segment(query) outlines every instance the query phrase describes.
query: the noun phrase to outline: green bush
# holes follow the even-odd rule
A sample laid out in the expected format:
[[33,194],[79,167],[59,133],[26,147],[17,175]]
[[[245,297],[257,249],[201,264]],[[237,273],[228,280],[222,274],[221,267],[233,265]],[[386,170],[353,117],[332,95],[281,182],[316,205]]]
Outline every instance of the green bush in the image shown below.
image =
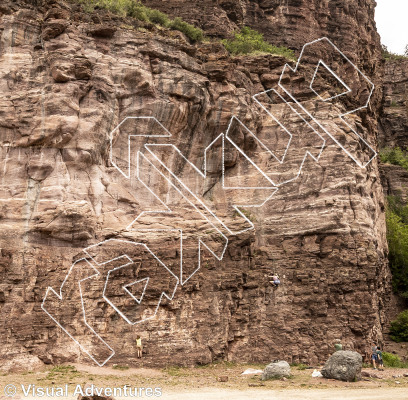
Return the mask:
[[140,0],[74,0],[82,5],[85,11],[91,12],[97,7],[105,9],[122,16],[126,17],[126,16],[134,18],[144,22],[148,22],[177,30],[183,33],[193,42],[199,42],[203,40],[204,34],[201,29],[187,23],[178,17],[173,20],[170,19],[168,15],[158,10],[147,7],[142,4]]
[[129,366],[125,365],[120,365],[114,364],[112,368],[118,370],[125,371],[123,370],[128,370],[129,368]]
[[407,170],[408,170],[408,155],[407,151],[403,150],[399,147],[394,147],[396,148],[385,148],[381,150],[379,155],[382,162],[400,166]]
[[395,321],[392,321],[391,325],[390,332],[391,339],[397,342],[408,342],[408,310],[405,310],[398,315]]
[[203,31],[199,28],[197,28],[192,25],[187,23],[177,16],[171,23],[171,25],[170,25],[172,29],[177,30],[185,34],[191,41],[195,42],[199,42],[203,40],[204,36],[204,35]]
[[294,61],[295,57],[293,50],[283,47],[279,47],[272,45],[264,40],[263,34],[249,27],[245,26],[238,32],[234,32],[234,39],[227,39],[222,41],[227,50],[233,55],[259,53],[269,53],[283,56]]
[[392,273],[392,280],[394,292],[407,299],[408,299],[408,222],[408,206],[402,206],[399,200],[394,197],[389,197],[386,213],[387,238],[389,249],[389,260]]
[[140,21],[145,22],[150,22],[147,10],[147,8],[137,1],[132,1],[130,5],[127,10],[127,15]]
[[171,23],[171,21],[169,17],[165,14],[160,11],[155,9],[151,9],[147,7],[144,7],[148,19],[151,23],[158,24],[164,27],[168,27]]
[[401,360],[398,355],[393,354],[385,352],[383,352],[382,355],[384,366],[394,368],[401,368],[402,364]]
[[408,368],[408,363],[406,362],[402,362],[399,356],[391,353],[383,352],[382,355],[384,364],[386,367],[397,368]]

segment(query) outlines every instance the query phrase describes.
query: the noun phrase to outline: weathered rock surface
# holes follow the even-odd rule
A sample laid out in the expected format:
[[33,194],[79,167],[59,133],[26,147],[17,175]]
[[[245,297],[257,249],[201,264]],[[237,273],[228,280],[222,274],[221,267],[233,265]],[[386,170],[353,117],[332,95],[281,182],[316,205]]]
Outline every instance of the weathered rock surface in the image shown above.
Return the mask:
[[[383,67],[378,65],[378,59],[380,55],[379,36],[376,30],[374,15],[376,2],[372,0],[346,0],[339,2],[324,0],[242,0],[238,1],[226,0],[192,0],[187,2],[183,0],[144,0],[143,3],[166,12],[173,17],[179,16],[188,21],[201,27],[210,35],[218,37],[228,37],[233,30],[238,30],[243,24],[259,30],[272,43],[279,46],[284,45],[299,51],[304,44],[325,36],[334,41],[351,60],[365,66],[366,70],[370,71],[372,78]],[[379,74],[376,79],[380,78]]]
[[385,64],[383,99],[383,107],[380,122],[379,139],[381,147],[394,147],[398,146],[405,149],[408,145],[408,60],[400,59],[398,60],[388,60]]
[[[203,235],[215,246],[223,242],[175,190],[170,190],[165,180],[153,177],[148,181],[179,217],[139,220],[140,232],[127,228],[142,211],[162,209],[162,204],[140,181],[126,179],[110,162],[110,133],[125,117],[154,116],[174,135],[169,140],[198,168],[202,168],[205,150],[229,125],[233,114],[237,116],[265,142],[283,149],[272,133],[276,126],[250,97],[275,86],[286,60],[272,55],[230,58],[219,43],[205,43],[194,47],[164,31],[156,33],[139,31],[104,12],[83,15],[78,7],[60,1],[3,1],[0,10],[0,136],[1,140],[0,221],[0,247],[1,361],[25,352],[47,363],[91,361],[83,349],[92,349],[101,360],[115,352],[111,362],[153,365],[205,363],[221,359],[262,362],[279,357],[294,362],[316,363],[330,355],[333,340],[340,337],[347,347],[364,352],[366,344],[381,337],[385,307],[390,291],[390,275],[387,267],[383,193],[376,160],[362,170],[328,137],[319,164],[308,157],[299,178],[284,186],[262,207],[246,210],[255,228],[229,237],[228,247],[221,262],[204,251],[200,269],[183,287],[179,286],[172,301],[165,299],[156,317],[132,327],[123,316],[134,322],[134,302],[120,299],[124,284],[137,280],[143,268],[155,268],[155,277],[169,293],[174,285],[174,274],[179,274],[180,238],[174,231],[175,226],[194,239],[184,241],[185,272],[197,268],[197,234]],[[323,9],[331,16],[325,25],[315,29],[313,39],[326,33],[334,40],[342,36],[345,21],[349,39],[341,40],[352,60],[376,82],[380,68],[378,36],[373,28],[372,1],[348,1],[343,8],[333,8],[330,1],[315,10],[304,1],[304,15],[318,17]],[[240,217],[231,212],[234,196],[221,187],[222,168],[219,145],[207,158],[208,181],[200,194],[211,208],[221,210],[227,224],[242,229]],[[326,128],[337,130],[344,143],[352,143],[348,129],[339,131],[332,115],[345,110],[345,104],[318,104],[311,98],[304,81],[294,78],[287,81],[305,106],[315,111]],[[263,182],[256,170],[243,162],[240,151],[230,146],[224,150],[227,178],[234,182]],[[245,129],[232,132],[240,149],[255,159],[262,170],[277,164]],[[376,146],[376,123],[381,93],[376,89],[370,110],[354,117],[352,123],[368,141]],[[287,23],[284,33],[300,50],[305,41],[302,30],[306,25],[314,30],[311,20],[292,15],[296,8],[294,1],[276,29]],[[106,245],[100,258],[101,275],[83,282],[79,293],[78,282],[92,276],[83,249],[112,238],[123,242],[113,249]],[[134,263],[127,273],[118,269],[117,290],[107,294],[110,304],[101,296],[111,265],[102,262],[130,254]],[[170,160],[172,168],[192,186],[201,184],[181,157],[163,152],[163,159]],[[84,344],[81,349],[40,307],[49,286],[57,292],[47,304],[63,323],[67,331]],[[272,107],[299,137],[305,130],[302,121],[279,105]],[[141,247],[131,249],[126,241],[148,242],[166,263],[168,270],[161,268]],[[301,147],[292,146],[293,157],[279,177],[292,176],[305,154]],[[111,351],[99,340],[92,341],[81,310],[83,303],[93,331],[109,344]],[[253,2],[255,6],[271,9],[270,22],[283,8],[272,2]],[[278,272],[282,282],[278,289],[272,289],[266,276],[272,271]],[[144,360],[136,360],[135,336],[143,336]],[[118,135],[113,138],[125,162],[127,142]],[[70,271],[64,295],[63,301],[56,295]],[[155,292],[147,292],[148,317]],[[130,134],[141,126],[129,125],[121,130]],[[306,69],[316,67],[313,54]],[[146,234],[146,228],[156,229],[154,236]],[[353,78],[353,85],[358,89],[361,82]]]
[[278,361],[269,364],[265,368],[262,375],[262,380],[266,380],[276,378],[280,378],[284,377],[287,378],[291,376],[291,369],[289,364],[285,361]]
[[359,353],[352,351],[345,351],[341,350],[334,353],[326,362],[321,372],[324,377],[330,379],[334,379],[344,381],[352,382],[361,380],[362,357]]
[[[408,60],[400,59],[390,59],[385,62],[384,86],[383,93],[382,107],[379,125],[379,145],[380,149],[399,147],[406,151],[408,143]],[[379,163],[381,180],[384,190],[384,195],[393,197],[404,205],[408,204],[408,172],[403,168],[397,165]],[[388,304],[387,314],[389,315],[389,321],[394,320],[399,313],[406,308],[405,300],[394,295],[392,299]],[[396,345],[391,341],[387,341],[387,349],[393,348]]]
[[392,196],[396,196],[401,199],[403,203],[407,203],[408,197],[408,171],[401,167],[396,165],[386,164],[380,165],[381,179],[384,189],[384,194]]
[[[399,59],[397,60],[387,60],[385,64],[384,86],[383,93],[383,106],[380,119],[379,128],[379,144],[381,149],[399,147],[406,151],[408,143],[408,60]],[[402,200],[402,204],[406,204],[408,199],[408,172],[400,166],[388,164],[380,165],[381,180],[384,188],[385,195],[394,196]],[[399,308],[391,307],[390,312],[394,317]]]

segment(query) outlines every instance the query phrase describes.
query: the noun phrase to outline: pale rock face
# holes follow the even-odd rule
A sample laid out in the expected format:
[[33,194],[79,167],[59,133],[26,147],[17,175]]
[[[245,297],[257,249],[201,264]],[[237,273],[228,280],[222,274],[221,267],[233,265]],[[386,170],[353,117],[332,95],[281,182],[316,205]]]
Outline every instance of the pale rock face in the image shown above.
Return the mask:
[[[231,207],[249,193],[222,188],[223,163],[229,186],[262,187],[268,179],[282,183],[296,176],[306,148],[319,155],[323,143],[283,104],[268,105],[296,135],[298,146],[291,146],[291,160],[281,168],[260,143],[242,125],[229,126],[234,114],[262,141],[281,152],[288,143],[274,132],[279,128],[251,97],[276,85],[286,60],[272,55],[230,58],[219,44],[204,43],[195,47],[171,33],[159,35],[121,27],[120,19],[102,12],[91,16],[61,2],[44,1],[37,5],[6,3],[0,10],[0,126],[1,150],[0,217],[1,276],[0,297],[3,322],[0,333],[3,342],[2,359],[16,353],[29,353],[45,362],[90,361],[87,350],[100,362],[113,354],[112,363],[136,362],[135,334],[141,334],[145,351],[144,365],[207,363],[213,360],[266,361],[275,358],[315,363],[329,355],[334,339],[340,337],[349,347],[363,352],[368,341],[380,338],[385,319],[384,309],[390,294],[390,274],[387,266],[383,195],[376,158],[363,170],[328,136],[318,163],[308,156],[299,177],[275,190],[252,190],[251,199],[259,203],[274,195],[261,207],[246,210],[247,221]],[[364,157],[348,130],[340,128],[332,115],[344,111],[345,104],[314,103],[302,80],[290,76],[286,82],[323,126]],[[379,93],[375,92],[370,111],[357,115],[351,122],[375,148]],[[170,185],[163,164],[169,167],[220,219],[215,222]],[[145,269],[156,282],[147,288],[144,306],[137,309],[131,297],[122,299],[123,286],[140,278]],[[370,76],[379,70],[377,35],[368,49],[362,44],[363,54],[355,48],[354,59]],[[134,132],[163,135],[163,128],[172,134],[170,138],[135,137],[131,142],[131,180],[121,173],[128,165],[128,135]],[[221,254],[228,237],[228,246],[220,261],[204,250],[199,271],[197,254],[198,237],[216,254]],[[40,308],[48,287],[53,288],[45,304],[65,327],[65,332]],[[162,146],[157,153],[162,164],[142,145],[147,144],[173,144],[183,154]],[[113,130],[128,117],[155,117],[163,127],[134,120]],[[213,143],[206,160],[207,177],[204,181],[186,159],[199,169],[203,167],[205,149]],[[129,324],[154,316],[156,301],[161,292],[169,294],[153,318],[133,326]],[[134,220],[141,212],[163,210],[163,202],[171,208],[173,214],[144,214],[135,225]],[[269,284],[267,274],[277,271],[283,283],[276,290]],[[114,267],[116,288],[109,287],[103,298],[104,285]],[[236,146],[227,141],[223,153],[219,135],[228,131]],[[165,269],[145,248],[128,242],[146,244],[167,265]],[[134,176],[136,165],[143,172],[149,171],[144,184]],[[183,276],[180,276],[180,228],[183,232]],[[268,176],[262,175],[242,154],[249,155]],[[113,138],[115,169],[110,160],[110,134]],[[109,239],[110,243],[84,253],[84,249]],[[372,24],[370,6],[360,12]],[[80,294],[78,282],[95,274],[95,264],[100,274],[82,283]],[[132,260],[131,267],[122,269],[126,253]],[[65,279],[63,302],[56,297]],[[141,149],[141,163],[137,164],[135,148]],[[182,288],[176,280],[192,277]],[[351,82],[359,89],[361,82],[353,75]],[[127,287],[137,297],[141,287]],[[90,325],[84,323],[82,303]],[[315,60],[304,67],[310,72]],[[68,334],[83,345],[81,350]]]

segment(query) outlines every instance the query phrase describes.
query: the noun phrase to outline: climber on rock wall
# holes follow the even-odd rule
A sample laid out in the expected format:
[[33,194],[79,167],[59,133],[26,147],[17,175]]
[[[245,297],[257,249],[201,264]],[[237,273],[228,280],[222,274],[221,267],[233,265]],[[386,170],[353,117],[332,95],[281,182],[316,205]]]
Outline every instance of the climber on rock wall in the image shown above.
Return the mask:
[[273,275],[269,277],[272,280],[268,281],[275,287],[279,286],[281,282],[280,281],[278,274],[274,273]]

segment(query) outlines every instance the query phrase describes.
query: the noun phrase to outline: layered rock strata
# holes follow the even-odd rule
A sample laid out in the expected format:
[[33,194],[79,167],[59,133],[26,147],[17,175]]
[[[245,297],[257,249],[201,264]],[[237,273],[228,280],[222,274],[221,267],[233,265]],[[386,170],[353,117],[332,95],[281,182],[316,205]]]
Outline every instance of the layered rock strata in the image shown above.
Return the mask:
[[[263,94],[258,100],[294,134],[289,160],[282,170],[263,144],[282,155],[288,143],[279,126],[251,96],[276,87],[286,59],[272,55],[231,58],[220,43],[214,42],[192,46],[187,39],[170,31],[147,32],[138,28],[138,23],[101,12],[86,14],[70,3],[45,1],[39,2],[5,2],[0,8],[0,74],[1,78],[0,125],[2,170],[0,191],[1,303],[1,357],[53,363],[82,360],[91,363],[90,352],[98,362],[136,363],[135,334],[141,334],[145,351],[143,365],[208,363],[215,360],[266,361],[279,358],[292,362],[318,363],[331,354],[333,341],[340,338],[347,348],[362,351],[371,339],[380,339],[385,321],[384,308],[390,293],[384,218],[384,200],[376,159],[361,169],[340,146],[345,146],[367,162],[364,146],[335,118],[351,106],[346,102],[318,102],[300,75],[288,75],[284,83],[328,132],[335,132],[337,143],[320,128],[321,138],[290,107]],[[360,43],[346,49],[357,66],[377,85],[380,67],[378,38],[373,30],[372,2],[363,2],[356,11],[352,1],[338,16],[349,15],[348,34],[357,38],[360,24],[371,33]],[[381,93],[377,86],[369,109],[350,119],[350,126],[376,149],[376,121]],[[264,205],[238,213],[231,207],[249,192],[228,191],[222,184],[223,172],[231,187],[268,187],[262,190],[254,189],[250,200],[260,205],[272,191],[271,180],[282,185]],[[146,292],[146,307],[141,312],[123,288],[129,283],[141,282],[145,268],[158,284]],[[352,68],[347,79],[361,101],[368,98],[366,83]],[[316,57],[335,58],[324,45],[304,63],[304,73],[310,76],[316,66]],[[180,230],[183,229],[184,272],[192,277],[173,293],[179,277]],[[201,206],[196,208],[184,188],[174,189],[173,178],[165,166],[198,194]],[[227,249],[220,260],[204,249],[199,271],[196,257],[199,237],[218,255],[228,238]],[[153,315],[156,297],[162,291],[175,297],[163,301],[154,318],[132,325]],[[287,23],[297,50],[304,42],[294,24]],[[165,203],[173,214],[147,214],[135,224],[134,220],[141,212],[162,210]],[[315,90],[326,99],[332,86],[316,80]],[[128,135],[139,135],[131,140],[130,179],[126,177]],[[282,283],[277,289],[270,286],[268,274],[279,273]],[[145,143],[176,146],[157,148],[156,157],[146,150]],[[308,155],[298,178],[282,184],[295,177],[307,148],[317,161]],[[223,226],[204,213],[202,204],[216,213]],[[116,286],[103,287],[114,269]],[[48,314],[40,307],[49,287],[55,290],[44,303]],[[140,286],[126,288],[140,300]],[[203,182],[190,163],[208,175]],[[127,117],[153,117],[132,120],[115,130]],[[232,141],[223,136],[225,146],[215,140],[227,131]],[[146,173],[144,182],[134,174],[135,168]],[[143,245],[148,245],[167,268],[150,254]],[[341,70],[343,65],[335,60],[332,67]],[[145,149],[137,160],[135,148]],[[327,28],[315,30],[318,38]],[[234,114],[241,122],[230,123]],[[50,316],[61,322],[62,330]],[[103,242],[110,245],[89,247]]]

